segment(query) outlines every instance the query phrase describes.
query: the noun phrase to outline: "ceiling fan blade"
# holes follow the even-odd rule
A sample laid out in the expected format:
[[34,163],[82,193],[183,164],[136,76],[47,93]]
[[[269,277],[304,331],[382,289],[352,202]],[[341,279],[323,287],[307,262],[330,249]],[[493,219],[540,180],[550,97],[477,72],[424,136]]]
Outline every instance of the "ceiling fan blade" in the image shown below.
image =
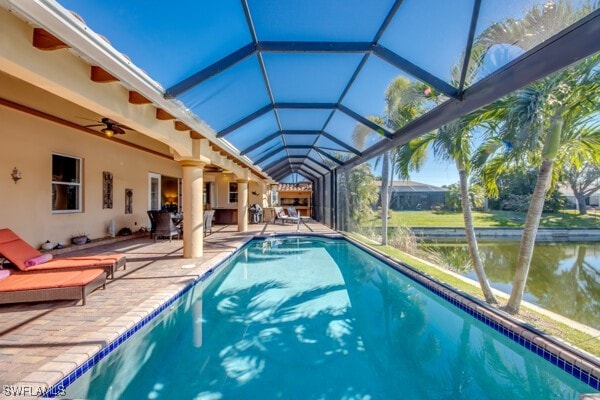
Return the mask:
[[116,135],[117,134],[125,134],[124,128],[123,130],[120,126],[117,125],[114,125],[112,128]]

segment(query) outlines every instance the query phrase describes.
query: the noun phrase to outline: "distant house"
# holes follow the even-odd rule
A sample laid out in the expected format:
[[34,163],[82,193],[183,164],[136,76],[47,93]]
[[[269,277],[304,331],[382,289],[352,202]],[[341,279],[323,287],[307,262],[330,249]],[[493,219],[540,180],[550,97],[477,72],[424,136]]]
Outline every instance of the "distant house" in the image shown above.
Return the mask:
[[279,204],[284,207],[288,207],[292,206],[303,216],[312,216],[312,182],[307,182],[289,183],[280,183],[278,186],[277,191],[279,198]]
[[[397,211],[408,210],[428,210],[437,205],[445,205],[445,194],[448,189],[422,183],[410,181],[393,181],[391,189],[390,209]],[[375,182],[379,189],[381,188],[381,180]],[[380,206],[381,201],[377,202]]]
[[[568,204],[570,208],[577,208],[577,200],[572,189],[568,186],[560,185],[559,188],[559,192],[567,198]],[[600,207],[600,190],[590,196],[586,197],[585,202],[586,206],[591,207]]]

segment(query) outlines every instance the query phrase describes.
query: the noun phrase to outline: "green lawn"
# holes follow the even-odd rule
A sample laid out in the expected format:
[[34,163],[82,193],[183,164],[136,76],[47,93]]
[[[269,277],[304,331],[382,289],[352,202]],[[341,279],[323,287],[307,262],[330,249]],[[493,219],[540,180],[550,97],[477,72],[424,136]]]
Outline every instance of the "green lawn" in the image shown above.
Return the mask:
[[[464,226],[462,213],[456,212],[414,211],[391,211],[390,226],[396,226],[405,225],[411,227],[415,226],[424,227],[460,227]],[[583,216],[578,215],[575,211],[566,211],[559,213],[547,213],[543,214],[540,227],[553,228],[600,228],[600,213],[589,213]],[[488,212],[473,212],[473,219],[475,227],[523,227],[526,214],[522,212],[500,211],[490,211]],[[380,217],[373,220],[373,224],[378,225]]]

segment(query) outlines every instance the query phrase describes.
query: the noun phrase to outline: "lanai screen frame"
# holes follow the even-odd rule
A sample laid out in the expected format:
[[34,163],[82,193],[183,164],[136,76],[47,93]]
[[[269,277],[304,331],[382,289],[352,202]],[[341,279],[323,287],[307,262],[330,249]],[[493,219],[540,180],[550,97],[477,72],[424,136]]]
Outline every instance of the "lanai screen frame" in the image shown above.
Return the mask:
[[[348,153],[348,157],[337,159],[312,142],[290,145],[285,144],[272,146],[267,154],[253,154],[250,160],[262,159],[263,164],[258,166],[272,178],[280,179],[286,173],[298,173],[310,179],[319,179],[334,172],[349,169],[408,141],[504,96],[509,93],[595,53],[600,51],[600,10],[596,10],[526,52],[467,88],[465,82],[466,70],[476,29],[479,13],[488,0],[473,0],[470,20],[459,21],[468,37],[463,50],[463,61],[458,86],[453,86],[416,63],[412,62],[391,50],[380,42],[387,28],[394,23],[394,15],[406,5],[412,4],[409,0],[390,1],[391,7],[373,38],[366,41],[341,41],[261,40],[254,25],[252,7],[257,0],[239,0],[248,26],[250,42],[215,62],[164,90],[165,99],[178,98],[196,85],[250,57],[257,58],[270,102],[216,132],[218,137],[226,139],[237,128],[244,126],[269,112],[274,112],[277,119],[277,110],[328,110],[379,132],[383,139],[364,149],[357,149],[321,128],[312,132],[288,131],[278,123],[277,130],[264,134],[261,139],[276,139],[288,135],[303,135],[310,139],[317,133]],[[449,99],[394,132],[375,124],[339,100],[335,102],[280,101],[273,95],[264,65],[264,57],[273,54],[295,54],[357,54],[362,57],[355,72],[349,80],[341,97],[346,93],[369,58],[377,58],[397,67],[399,71],[425,83]],[[5,0],[6,4],[27,16],[35,23],[45,27],[76,48],[80,37],[84,37],[95,46],[106,51],[107,58],[103,60],[108,72],[121,72],[126,69],[135,77],[142,75],[109,44],[98,41],[96,36],[58,14],[69,14],[61,6],[49,0],[37,0],[31,3],[12,0]],[[251,146],[237,149],[244,155],[251,152]],[[151,86],[150,76],[138,79]],[[293,155],[289,152],[299,153],[308,149],[306,156]],[[53,18],[68,26],[57,26]]]

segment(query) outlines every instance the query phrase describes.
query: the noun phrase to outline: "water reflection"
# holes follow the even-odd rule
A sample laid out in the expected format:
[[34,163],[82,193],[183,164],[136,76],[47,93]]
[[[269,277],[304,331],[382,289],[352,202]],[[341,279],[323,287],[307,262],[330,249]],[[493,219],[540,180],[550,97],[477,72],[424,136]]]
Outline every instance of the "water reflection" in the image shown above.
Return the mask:
[[[527,301],[594,328],[600,329],[600,243],[536,243],[524,296]],[[495,288],[510,294],[519,251],[519,243],[512,241],[480,242],[480,253],[491,285]],[[468,250],[465,243],[430,243],[422,246],[433,249],[442,261],[450,262],[468,257]],[[469,270],[462,274],[472,279],[477,280],[474,270]]]

